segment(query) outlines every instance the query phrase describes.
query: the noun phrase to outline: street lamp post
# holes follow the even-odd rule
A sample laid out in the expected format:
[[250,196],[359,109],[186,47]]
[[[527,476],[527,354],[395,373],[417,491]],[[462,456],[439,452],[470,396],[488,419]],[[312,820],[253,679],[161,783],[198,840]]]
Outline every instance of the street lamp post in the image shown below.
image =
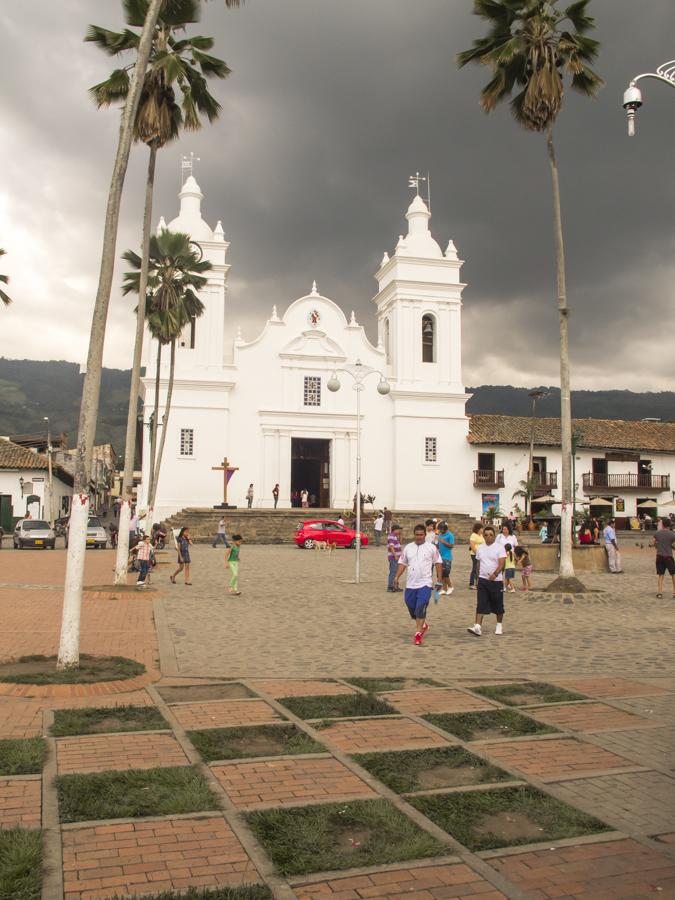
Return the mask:
[[48,486],[49,508],[49,521],[52,528],[54,524],[53,499],[53,477],[52,454],[52,449],[49,416],[42,417],[47,424],[47,446],[48,468]]
[[631,137],[635,135],[635,124],[636,112],[642,105],[642,94],[640,90],[637,86],[637,82],[646,78],[653,78],[665,83],[674,88],[675,88],[675,59],[663,64],[657,68],[656,72],[648,72],[637,76],[630,81],[628,89],[624,92],[623,106],[626,111],[628,126],[628,135]]
[[[530,506],[529,511],[531,517],[533,493],[533,459],[536,415],[536,404],[538,400],[548,396],[549,392],[539,389],[535,389],[528,393],[532,401],[531,408],[531,418],[530,441],[529,457],[528,476],[528,490],[532,492],[532,497],[529,501]],[[528,500],[526,495],[526,501]]]
[[355,364],[349,364],[340,369],[333,372],[327,383],[327,388],[332,392],[337,392],[342,387],[337,375],[339,370],[351,376],[354,381],[353,388],[356,392],[357,397],[356,410],[357,437],[356,456],[356,525],[355,548],[356,553],[355,566],[355,583],[360,583],[361,524],[361,411],[360,396],[365,387],[363,383],[366,377],[372,374],[377,374],[381,377],[377,387],[378,393],[384,396],[390,392],[390,386],[383,374],[376,369],[362,364],[358,359]]

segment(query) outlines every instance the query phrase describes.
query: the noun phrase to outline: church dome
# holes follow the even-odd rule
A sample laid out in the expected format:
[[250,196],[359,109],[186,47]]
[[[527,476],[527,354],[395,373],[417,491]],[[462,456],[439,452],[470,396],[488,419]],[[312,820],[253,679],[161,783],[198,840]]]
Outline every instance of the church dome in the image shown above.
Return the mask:
[[201,202],[204,197],[194,176],[190,175],[184,183],[178,196],[180,200],[180,214],[170,222],[168,226],[169,230],[176,232],[188,233],[194,241],[204,240],[209,241],[213,240],[213,231],[201,216]]
[[415,196],[408,209],[406,215],[408,222],[408,234],[396,250],[398,256],[410,256],[426,258],[442,258],[443,254],[440,247],[431,234],[429,229],[430,211],[421,196]]

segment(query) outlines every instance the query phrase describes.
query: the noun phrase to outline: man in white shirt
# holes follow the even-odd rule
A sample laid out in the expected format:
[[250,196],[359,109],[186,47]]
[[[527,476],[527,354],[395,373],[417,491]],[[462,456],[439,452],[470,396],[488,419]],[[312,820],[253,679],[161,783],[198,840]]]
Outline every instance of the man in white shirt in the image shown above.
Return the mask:
[[415,645],[421,645],[424,635],[429,627],[426,621],[426,614],[432,591],[432,572],[435,566],[436,581],[440,585],[442,570],[442,562],[436,544],[426,542],[426,527],[420,524],[414,527],[414,541],[406,545],[401,554],[397,571],[393,583],[394,590],[398,589],[400,576],[406,571],[406,588],[404,594],[404,599],[411,618],[416,621]]
[[381,542],[382,532],[384,524],[384,517],[382,512],[379,512],[376,517],[373,525],[375,537],[376,546],[380,546]]
[[497,618],[495,634],[499,635],[503,634],[504,601],[503,596],[503,574],[506,558],[506,552],[503,545],[496,542],[494,526],[486,525],[483,531],[484,543],[479,545],[476,550],[476,556],[478,571],[477,604],[476,609],[475,624],[467,629],[474,636],[482,636],[482,623],[484,615],[495,614]]

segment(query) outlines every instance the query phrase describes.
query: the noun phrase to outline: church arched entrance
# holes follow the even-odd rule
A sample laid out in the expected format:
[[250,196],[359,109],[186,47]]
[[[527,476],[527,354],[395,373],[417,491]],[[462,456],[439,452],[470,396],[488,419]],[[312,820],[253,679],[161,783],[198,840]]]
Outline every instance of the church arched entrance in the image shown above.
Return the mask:
[[330,508],[330,440],[326,439],[292,438],[291,445],[291,495],[307,490],[310,497],[310,506],[322,508]]

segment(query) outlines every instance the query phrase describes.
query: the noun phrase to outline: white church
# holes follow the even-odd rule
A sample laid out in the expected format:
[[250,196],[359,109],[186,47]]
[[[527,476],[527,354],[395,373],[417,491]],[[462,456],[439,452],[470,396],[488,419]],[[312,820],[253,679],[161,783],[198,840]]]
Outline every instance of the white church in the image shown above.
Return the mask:
[[[361,491],[394,510],[439,510],[478,516],[491,505],[510,511],[514,506],[513,493],[529,471],[530,418],[487,415],[468,417],[462,371],[462,262],[451,239],[444,252],[429,230],[430,210],[418,194],[406,210],[407,234],[400,236],[392,254],[385,253],[375,277],[379,288],[373,300],[377,326],[377,346],[370,343],[363,326],[331,299],[321,295],[315,285],[279,315],[275,307],[257,338],[245,340],[236,324],[242,299],[228,300],[229,249],[220,220],[214,230],[201,216],[202,193],[192,174],[180,189],[180,214],[160,227],[191,234],[213,266],[201,296],[206,311],[185,332],[178,346],[174,388],[154,516],[162,519],[187,507],[211,508],[223,502],[223,460],[233,468],[226,501],[241,509],[250,483],[254,486],[254,509],[273,507],[273,486],[280,485],[279,508],[289,508],[292,494],[307,489],[317,508],[350,509],[356,489],[357,396],[345,367],[358,363],[373,370],[361,391]],[[617,516],[628,516],[671,499],[670,474],[675,474],[675,424],[577,420],[576,492],[589,503],[603,498],[602,515],[612,506]],[[538,419],[533,467],[540,496],[559,494],[560,440],[558,419]],[[141,387],[146,424],[153,410],[157,345],[146,332],[145,372]],[[143,467],[138,506],[147,507],[150,429],[144,428]],[[160,423],[168,382],[168,354],[163,355],[160,385]],[[326,388],[335,373],[342,387],[334,393]],[[377,391],[381,378],[391,387],[386,396]]]

